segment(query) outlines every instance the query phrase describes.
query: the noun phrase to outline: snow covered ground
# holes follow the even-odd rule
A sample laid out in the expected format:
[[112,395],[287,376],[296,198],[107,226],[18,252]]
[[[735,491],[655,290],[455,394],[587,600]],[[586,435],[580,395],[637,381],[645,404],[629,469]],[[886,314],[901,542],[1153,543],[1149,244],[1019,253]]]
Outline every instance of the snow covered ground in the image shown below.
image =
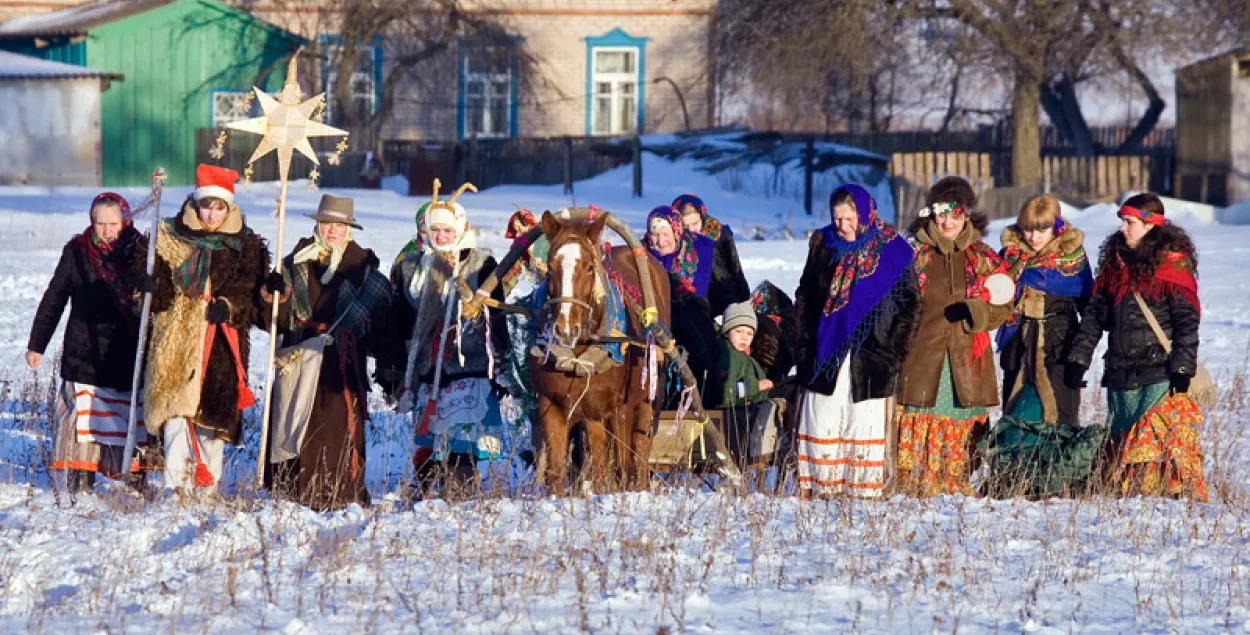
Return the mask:
[[[85,206],[95,192],[81,189],[0,187],[0,483],[0,632],[110,633],[133,632],[285,633],[404,632],[524,633],[607,632],[1187,633],[1250,631],[1250,506],[1245,495],[1247,444],[1241,374],[1250,344],[1250,294],[1243,290],[1250,229],[1177,217],[1193,234],[1201,253],[1202,357],[1230,394],[1202,432],[1215,501],[1206,505],[1145,499],[1026,502],[946,497],[925,501],[799,503],[795,498],[733,495],[686,489],[564,500],[512,494],[452,505],[437,501],[403,506],[393,492],[406,463],[411,421],[381,413],[370,426],[369,479],[376,506],[323,514],[247,492],[255,455],[236,451],[230,470],[243,493],[223,501],[137,503],[113,486],[71,503],[50,488],[40,465],[47,452],[43,395],[52,380],[50,362],[34,376],[21,364],[31,318],[65,241],[87,225]],[[500,187],[463,198],[486,246],[503,252],[502,226],[517,202],[535,211],[591,202],[624,217],[640,230],[647,210],[687,190],[701,193],[712,213],[736,228],[745,271],[752,285],[768,278],[788,291],[797,285],[807,247],[801,233],[822,223],[824,216],[806,217],[791,198],[757,198],[722,192],[715,177],[647,156],[645,199],[631,199],[629,167],[577,184],[575,201],[551,187]],[[356,239],[388,260],[411,235],[417,201],[388,192],[335,192],[353,197],[365,229]],[[275,186],[260,183],[241,190],[239,200],[252,226],[273,240]],[[1069,216],[1088,233],[1091,256],[1116,223],[1112,206],[1098,206]],[[298,215],[313,211],[320,194],[293,185],[286,248],[312,225]],[[1093,387],[1086,392],[1086,420],[1102,417]],[[170,188],[164,211],[174,212],[188,188]],[[264,381],[256,358],[250,368],[254,386]],[[757,225],[769,240],[744,240]],[[254,332],[256,351],[266,336]],[[785,226],[799,238],[782,239]]]

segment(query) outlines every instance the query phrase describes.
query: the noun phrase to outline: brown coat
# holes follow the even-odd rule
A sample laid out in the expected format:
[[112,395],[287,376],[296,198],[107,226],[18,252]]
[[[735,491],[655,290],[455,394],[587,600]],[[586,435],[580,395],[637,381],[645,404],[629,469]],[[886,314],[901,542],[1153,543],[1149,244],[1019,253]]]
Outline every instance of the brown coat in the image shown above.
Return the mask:
[[[965,268],[969,249],[975,249],[988,256],[978,261],[978,275],[983,277],[997,271],[1000,262],[995,254],[980,241],[980,233],[969,222],[962,233],[953,241],[930,235],[928,224],[916,234],[917,243],[935,248],[927,264],[917,260],[918,273],[926,278],[919,324],[908,355],[903,365],[899,403],[906,406],[931,407],[935,405],[944,357],[949,354],[953,381],[959,405],[963,407],[986,407],[999,404],[998,386],[992,350],[986,350],[977,362],[972,359],[974,334],[987,332],[1000,326],[1011,314],[1011,306],[995,307],[980,300],[967,298]],[[966,304],[967,312],[961,312],[959,304]]]

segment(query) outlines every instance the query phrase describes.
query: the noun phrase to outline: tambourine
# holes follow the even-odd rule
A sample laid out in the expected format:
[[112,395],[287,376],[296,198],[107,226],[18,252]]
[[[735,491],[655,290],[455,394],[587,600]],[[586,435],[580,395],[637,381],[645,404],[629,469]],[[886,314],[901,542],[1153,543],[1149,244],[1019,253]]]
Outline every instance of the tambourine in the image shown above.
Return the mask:
[[1014,280],[1009,275],[1002,273],[994,273],[986,278],[983,288],[985,292],[984,297],[985,301],[994,306],[1003,306],[1009,304],[1015,299],[1016,287]]

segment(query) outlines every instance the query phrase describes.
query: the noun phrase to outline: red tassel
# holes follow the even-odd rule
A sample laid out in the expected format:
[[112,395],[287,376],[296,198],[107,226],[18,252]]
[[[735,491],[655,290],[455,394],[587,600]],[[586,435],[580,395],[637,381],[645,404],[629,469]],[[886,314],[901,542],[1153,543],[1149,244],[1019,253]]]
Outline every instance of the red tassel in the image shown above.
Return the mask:
[[238,394],[236,406],[238,410],[244,410],[250,407],[256,403],[254,393],[250,390],[245,381],[238,381]]
[[195,470],[194,483],[196,487],[209,487],[214,483],[214,479],[209,469],[204,463],[200,462],[196,466]]

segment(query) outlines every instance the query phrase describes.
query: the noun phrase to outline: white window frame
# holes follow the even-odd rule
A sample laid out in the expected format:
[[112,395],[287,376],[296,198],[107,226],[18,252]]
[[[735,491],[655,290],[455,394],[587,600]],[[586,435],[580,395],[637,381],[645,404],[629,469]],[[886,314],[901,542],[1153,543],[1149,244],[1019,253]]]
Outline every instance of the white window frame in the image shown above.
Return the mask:
[[[252,91],[241,91],[220,90],[212,92],[211,117],[211,127],[221,127],[228,123],[245,120],[251,118],[251,112],[256,103]],[[241,110],[240,106],[244,103],[250,101],[248,111]]]
[[[631,134],[637,131],[641,105],[640,100],[642,76],[640,67],[642,52],[641,48],[636,46],[594,46],[591,53],[591,84],[589,88],[591,93],[591,135],[616,135]],[[601,73],[595,70],[598,54],[605,52],[627,52],[633,55],[634,72]],[[598,101],[601,96],[597,87],[602,83],[610,83],[612,87],[608,129],[604,131],[599,130],[598,111]],[[634,88],[633,94],[634,106],[629,118],[630,125],[628,129],[623,129],[618,125],[621,119],[624,97],[620,90],[621,84],[632,84]]]
[[[475,136],[479,138],[505,138],[511,136],[513,103],[512,105],[513,83],[516,79],[513,75],[513,68],[510,57],[505,65],[507,70],[503,73],[481,72],[469,72],[470,65],[476,55],[492,56],[498,52],[493,47],[468,49],[463,56],[461,70],[464,82],[464,135],[466,139]],[[474,123],[471,118],[472,109],[469,104],[470,95],[469,86],[474,83],[480,84],[482,88],[482,131],[473,131]],[[502,99],[504,104],[504,119],[500,127],[493,119],[493,106],[496,99]],[[507,82],[503,96],[494,95],[491,90],[498,81]],[[494,127],[498,132],[488,131]]]
[[[360,47],[362,51],[358,60],[368,60],[369,67],[368,71],[354,70],[352,74],[353,89],[351,98],[354,105],[359,99],[367,101],[370,115],[377,112],[378,105],[376,101],[377,96],[376,73],[376,46],[369,45]],[[325,121],[334,125],[334,83],[337,79],[337,53],[343,46],[336,44],[327,44],[326,51],[329,62],[326,67],[325,88]],[[368,90],[359,92],[355,90],[357,81],[367,82]]]

